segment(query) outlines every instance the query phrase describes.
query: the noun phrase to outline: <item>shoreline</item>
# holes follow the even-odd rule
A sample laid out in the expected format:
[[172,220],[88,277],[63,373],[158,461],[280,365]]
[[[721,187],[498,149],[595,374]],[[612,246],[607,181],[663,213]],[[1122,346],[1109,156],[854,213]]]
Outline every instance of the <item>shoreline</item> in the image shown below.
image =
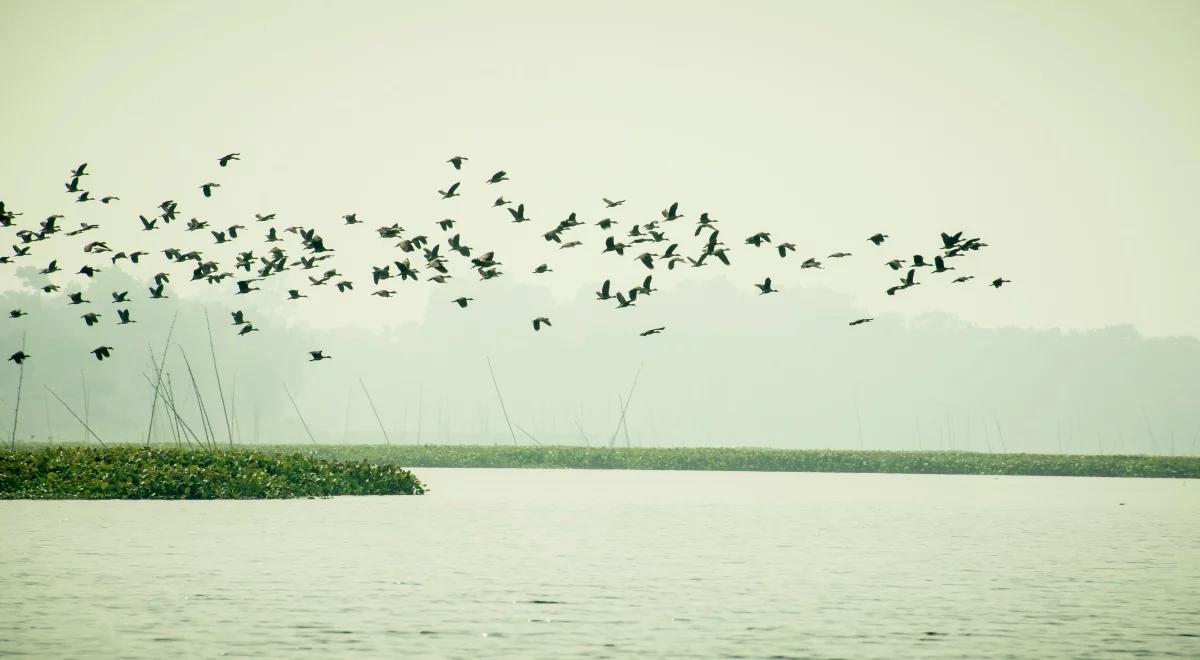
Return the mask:
[[497,468],[614,469],[653,470],[872,473],[1169,478],[1200,479],[1200,456],[1104,455],[993,453],[953,451],[924,451],[785,449],[742,447],[665,447],[605,448],[569,446],[455,445],[309,445],[264,445],[258,448],[268,452],[305,452],[325,459],[358,460],[416,468],[426,467]]

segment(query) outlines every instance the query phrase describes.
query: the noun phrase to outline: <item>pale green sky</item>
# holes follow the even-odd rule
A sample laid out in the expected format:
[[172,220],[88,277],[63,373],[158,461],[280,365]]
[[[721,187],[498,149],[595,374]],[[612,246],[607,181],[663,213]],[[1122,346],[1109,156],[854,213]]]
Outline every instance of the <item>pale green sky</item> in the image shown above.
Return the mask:
[[[596,3],[5,2],[0,3],[0,147],[0,196],[28,220],[63,211],[69,222],[100,220],[109,234],[141,245],[136,217],[167,197],[181,201],[182,214],[224,224],[247,221],[253,211],[278,211],[283,223],[323,227],[345,273],[358,259],[383,263],[392,250],[341,231],[338,217],[354,210],[373,227],[395,221],[428,234],[441,216],[476,223],[474,244],[496,248],[517,281],[535,281],[525,266],[551,260],[558,277],[541,279],[561,300],[609,275],[637,276],[638,264],[616,266],[593,251],[568,263],[536,237],[542,229],[507,225],[481,181],[496,168],[511,172],[504,196],[526,203],[539,228],[575,210],[591,221],[602,215],[600,196],[629,198],[621,219],[646,221],[677,199],[691,219],[704,209],[722,221],[736,267],[676,271],[674,279],[728,277],[740,287],[772,274],[779,288],[814,285],[849,294],[874,314],[944,311],[979,325],[1084,328],[1130,323],[1150,335],[1200,335],[1200,194],[1200,5],[1194,2]],[[1001,275],[1015,281],[1011,289],[920,287],[892,299],[881,293],[894,279],[883,260],[932,248],[943,228],[981,236],[993,246],[958,266],[985,279]],[[856,256],[820,274],[750,253],[740,239],[760,229],[796,243],[807,257],[844,249]],[[318,324],[360,324],[379,312],[378,300],[360,296],[287,309]],[[93,188],[123,197],[111,207],[75,205],[59,192],[69,166],[90,161]],[[397,320],[419,316],[431,287],[410,287],[387,314]],[[433,191],[462,178],[464,198],[442,203]],[[240,150],[245,159],[226,171],[214,167],[217,155]],[[224,183],[216,198],[202,201],[195,187],[211,179]],[[459,152],[472,159],[460,178],[442,161]],[[863,241],[878,230],[894,237],[885,251]],[[9,268],[0,285],[15,283]]]
[[[0,194],[26,227],[55,212],[68,228],[94,221],[115,250],[200,249],[227,267],[238,249],[266,250],[254,212],[277,212],[276,226],[316,227],[338,254],[331,264],[359,285],[353,296],[309,286],[305,302],[286,302],[284,289],[306,284],[303,271],[269,279],[253,297],[184,282],[188,271],[155,255],[86,283],[77,268],[107,261],[79,249],[95,235],[54,238],[0,273],[0,297],[32,314],[3,326],[4,344],[14,351],[27,331],[32,358],[24,378],[36,398],[47,383],[81,406],[78,369],[98,390],[93,410],[126,411],[141,406],[148,341],[158,348],[176,306],[146,300],[140,285],[162,269],[176,274],[167,291],[182,310],[176,339],[193,351],[203,350],[201,303],[213,312],[217,343],[246,426],[262,424],[264,440],[300,437],[279,382],[288,381],[322,437],[366,438],[376,431],[356,393],[360,377],[372,384],[388,425],[413,432],[421,400],[427,425],[459,438],[493,442],[502,428],[484,358],[495,360],[515,418],[543,437],[576,442],[577,425],[606,434],[637,365],[647,364],[631,422],[641,442],[804,446],[973,447],[1004,427],[1013,449],[1195,451],[1200,267],[1200,4],[1193,2],[564,3],[0,2]],[[734,266],[655,271],[656,297],[619,312],[590,299],[603,279],[630,288],[647,272],[636,261],[599,254],[600,231],[575,230],[586,247],[562,252],[540,235],[573,210],[588,223],[609,214],[627,227],[651,220],[675,200],[687,218],[670,229],[695,254],[690,223],[704,210],[719,220]],[[370,267],[404,257],[372,229],[392,222],[440,238],[435,220],[453,217],[470,246],[495,250],[506,275],[483,285],[457,261],[448,285],[390,283],[399,298],[370,297]],[[978,280],[958,286],[922,273],[923,285],[889,298],[887,259],[932,253],[943,229],[983,237],[992,247],[952,263]],[[179,201],[181,218],[251,226],[244,239],[218,248],[206,232],[141,231],[137,218],[167,198]],[[54,257],[64,269],[54,280],[70,291],[88,284],[103,324],[88,330],[60,297],[13,291]],[[90,162],[86,188],[120,202],[77,204],[61,192],[69,167]],[[795,259],[741,244],[762,229],[799,246]],[[136,326],[115,327],[108,289],[130,288]],[[532,223],[516,225],[491,202],[498,194],[525,204]],[[1125,330],[1063,335],[1046,329],[1084,330],[1127,324],[1150,336],[1185,335],[1187,340],[1142,340]],[[236,338],[225,314],[242,307],[264,331]],[[64,413],[37,398],[49,437],[74,426]],[[820,271],[799,269],[801,259],[838,251],[854,253]],[[114,345],[119,358],[99,365],[86,354],[97,341]],[[331,363],[307,364],[305,351],[319,347],[337,356]],[[434,191],[462,180],[462,198],[442,202]],[[782,292],[760,298],[752,285],[768,275]],[[115,434],[130,432],[124,411],[103,423]],[[482,182],[498,168],[511,174],[501,189]],[[528,319],[555,318],[552,330],[534,334]],[[617,212],[604,212],[600,197],[629,199]],[[21,419],[22,433],[41,434],[43,419]],[[460,174],[444,162],[457,153],[471,158]],[[235,150],[244,160],[219,169],[215,159]],[[880,319],[864,328],[844,325],[861,313]],[[223,185],[210,200],[196,189],[209,180]],[[477,298],[468,311],[448,303],[459,294]],[[636,332],[661,324],[668,333],[643,340]],[[865,240],[877,231],[893,237],[879,249]],[[352,211],[366,224],[344,228],[339,218]],[[985,284],[998,275],[1014,281],[998,292]],[[544,261],[555,273],[531,274]]]

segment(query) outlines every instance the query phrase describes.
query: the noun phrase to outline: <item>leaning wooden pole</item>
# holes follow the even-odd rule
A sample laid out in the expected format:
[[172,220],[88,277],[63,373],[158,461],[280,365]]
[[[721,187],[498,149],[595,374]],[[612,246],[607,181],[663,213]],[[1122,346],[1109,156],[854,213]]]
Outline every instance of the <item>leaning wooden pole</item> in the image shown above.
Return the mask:
[[[165,356],[168,350],[176,321],[179,312],[176,312],[170,325],[169,330],[164,347],[164,357],[163,364],[158,365],[154,393],[154,397],[152,398],[151,409],[145,443],[147,447],[150,445],[151,435],[154,422],[155,414],[158,404],[158,395],[161,384],[162,376],[162,367],[165,366]],[[148,345],[153,363],[154,357],[152,348]]]
[[518,444],[513,427],[507,412],[490,359],[488,356],[487,363],[500,404],[507,425],[514,445]]
[[83,419],[78,416],[63,399],[47,386],[44,386],[47,391],[64,406],[73,417],[84,426],[85,429],[99,442],[102,447],[107,446],[100,438]]
[[201,419],[202,430],[205,434],[206,443],[210,449],[215,448],[215,439],[209,419],[203,401],[203,399],[188,358],[185,351],[181,345],[177,344],[184,361],[196,396],[198,409]]
[[375,406],[362,378],[360,378],[360,384],[362,388],[383,435],[385,440],[385,445],[390,445],[390,440]]
[[[15,403],[13,423],[10,441],[11,448],[15,449],[15,440],[18,423],[21,398],[23,383],[24,359],[19,366],[19,376],[16,403]],[[24,353],[26,338],[26,334],[22,332],[21,353]]]
[[[81,370],[81,380],[83,399],[83,414],[85,423],[90,422],[89,405],[89,395],[85,372]],[[83,429],[83,442],[87,442],[88,435],[86,429]]]
[[[204,448],[204,444],[186,422],[176,407],[172,384],[168,373],[166,384],[167,386],[160,391],[160,396],[170,412],[172,413],[180,430],[180,434],[190,449],[192,441],[187,438],[189,433],[197,444]],[[143,375],[149,385],[153,387],[153,382],[144,373]]]
[[544,446],[534,436],[519,425],[516,425],[516,428],[522,432],[525,435],[530,438],[533,442],[539,446]]
[[618,423],[610,439],[609,447],[612,447],[625,421],[626,413],[628,408],[631,403],[633,394],[641,371],[644,365],[644,360],[639,366],[635,374],[628,397],[626,397]]
[[222,388],[222,384],[219,372],[211,330],[207,309],[205,309],[205,317],[206,325],[214,369],[216,376],[218,391],[221,401],[223,413],[227,429],[227,438],[231,448],[233,445],[233,438],[232,427]]
[[315,439],[303,417],[301,412],[285,383],[283,385],[285,392],[292,404],[294,409],[298,416],[304,429],[309,437],[312,444],[316,444]]

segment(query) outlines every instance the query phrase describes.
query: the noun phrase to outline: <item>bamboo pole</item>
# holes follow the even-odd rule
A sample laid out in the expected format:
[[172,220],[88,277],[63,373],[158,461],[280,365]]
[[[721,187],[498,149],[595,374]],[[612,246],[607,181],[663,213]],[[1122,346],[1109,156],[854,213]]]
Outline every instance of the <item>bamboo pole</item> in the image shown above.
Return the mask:
[[644,365],[644,360],[639,366],[634,377],[629,394],[623,405],[621,415],[617,426],[614,430],[608,447],[612,447],[615,442],[617,435],[625,421],[625,418],[628,406],[631,404],[632,396],[636,387],[637,382]]
[[[90,421],[89,408],[89,395],[85,372],[81,369],[81,382],[83,397],[83,411],[85,424]],[[86,442],[88,437],[86,429],[83,429],[83,437],[82,442]]]
[[385,445],[390,445],[390,439],[383,424],[371,397],[362,378],[360,378],[360,384],[362,388],[383,435],[385,439]]
[[[166,353],[169,349],[170,341],[173,334],[173,330],[178,316],[178,312],[176,312],[171,322],[164,347],[164,358],[163,365],[158,366],[153,398],[151,404],[151,409],[145,443],[146,446],[149,447],[158,400],[158,392],[161,385],[162,371],[162,367],[165,366],[165,357]],[[153,353],[152,348],[148,345],[153,361]]]
[[508,425],[514,446],[518,444],[512,424],[508,415],[494,371],[489,356],[487,362],[489,370],[500,404],[506,423]]
[[[15,440],[18,423],[22,389],[23,385],[24,359],[19,366],[19,376],[16,401],[14,411],[13,423],[10,441],[11,448],[15,450]],[[26,344],[26,333],[22,332],[22,339],[20,352],[24,353],[24,349]]]
[[287,395],[293,406],[312,444],[316,444],[315,439],[304,419],[299,408],[287,387],[285,382],[283,386]]
[[585,446],[590,447],[590,440],[587,434],[581,426],[577,420],[574,422],[576,427],[579,431],[585,442]]
[[194,391],[197,401],[198,409],[201,419],[202,430],[204,431],[206,442],[210,449],[215,447],[216,442],[208,416],[204,405],[202,396],[185,351],[181,345],[177,344],[186,366]]
[[213,364],[217,382],[218,392],[221,399],[221,403],[227,429],[227,438],[231,448],[233,445],[233,439],[232,428],[226,403],[223,393],[221,381],[211,330],[207,309],[205,309],[205,318]]
[[543,446],[535,437],[519,425],[516,425],[516,428],[522,432],[525,435],[530,438],[533,442],[539,446]]
[[47,386],[44,385],[45,389],[66,408],[71,415],[78,421],[83,424],[85,429],[99,442],[102,447],[107,446],[100,438],[84,421],[74,412],[66,402]]

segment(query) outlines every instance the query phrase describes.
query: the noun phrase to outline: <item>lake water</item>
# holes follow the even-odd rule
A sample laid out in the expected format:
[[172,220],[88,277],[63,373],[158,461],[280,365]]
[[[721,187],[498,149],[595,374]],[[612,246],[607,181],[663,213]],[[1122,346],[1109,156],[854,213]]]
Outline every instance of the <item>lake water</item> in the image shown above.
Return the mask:
[[284,501],[133,502],[0,502],[0,653],[35,657],[304,656],[439,657],[849,657],[860,658],[1005,657],[1099,658],[1137,655],[1200,657],[1200,482],[1177,480],[761,473],[418,469],[432,491],[426,496]]

